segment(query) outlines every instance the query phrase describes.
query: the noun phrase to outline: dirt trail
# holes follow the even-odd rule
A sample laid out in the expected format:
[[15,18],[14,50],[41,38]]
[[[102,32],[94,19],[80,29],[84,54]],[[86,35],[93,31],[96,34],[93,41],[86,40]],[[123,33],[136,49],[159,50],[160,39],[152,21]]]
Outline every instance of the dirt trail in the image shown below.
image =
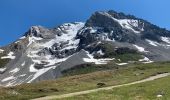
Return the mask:
[[155,80],[156,79],[162,78],[170,75],[170,73],[163,73],[165,74],[161,74],[154,76],[152,76],[148,78],[143,80],[137,81],[130,83],[119,85],[112,86],[101,88],[96,89],[88,90],[77,92],[71,93],[60,95],[48,96],[40,98],[34,99],[31,100],[49,100],[58,99],[70,97],[80,95],[87,94],[100,91],[105,90],[111,90],[111,89],[119,87],[132,85],[146,82]]

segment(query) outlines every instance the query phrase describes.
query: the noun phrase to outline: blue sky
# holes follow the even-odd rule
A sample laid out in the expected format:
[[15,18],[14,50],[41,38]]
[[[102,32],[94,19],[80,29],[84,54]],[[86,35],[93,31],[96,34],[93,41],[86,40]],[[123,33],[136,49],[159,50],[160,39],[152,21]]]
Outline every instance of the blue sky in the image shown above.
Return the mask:
[[40,25],[51,28],[66,22],[83,21],[83,22],[87,20],[93,12],[97,11],[114,10],[119,12],[123,12],[127,14],[132,14],[136,16],[147,20],[161,27],[166,28],[170,30],[170,14],[168,10],[170,9],[170,5],[169,7],[170,1],[168,0],[0,0],[0,46],[8,44],[14,41],[21,36],[32,26],[35,25]]

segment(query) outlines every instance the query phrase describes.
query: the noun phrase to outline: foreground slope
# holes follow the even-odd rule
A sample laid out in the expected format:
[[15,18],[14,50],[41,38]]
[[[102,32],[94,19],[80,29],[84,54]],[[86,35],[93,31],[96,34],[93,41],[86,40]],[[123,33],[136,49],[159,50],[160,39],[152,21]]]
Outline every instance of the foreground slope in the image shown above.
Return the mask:
[[[111,66],[113,67],[108,70],[102,71],[92,72],[84,74],[80,74],[73,76],[60,78],[60,79],[49,81],[44,81],[36,83],[27,84],[23,84],[18,86],[2,88],[0,90],[0,99],[3,100],[15,100],[13,99],[22,100],[28,100],[41,97],[53,95],[58,95],[76,92],[94,89],[111,86],[114,86],[129,83],[140,80],[145,79],[149,77],[164,73],[169,73],[170,71],[169,62],[163,62],[161,63],[141,64],[137,64],[125,65],[120,68],[116,69],[115,70],[115,66]],[[165,89],[169,89],[167,85],[165,85]],[[159,88],[162,88],[161,85],[158,85]],[[127,96],[125,95],[121,94],[125,97]],[[105,65],[107,66],[102,66],[105,67],[110,65]],[[90,67],[95,67],[94,65]],[[166,79],[165,82],[168,83],[169,81],[166,82]],[[143,87],[140,88],[143,89]],[[128,91],[127,94],[129,93]]]
[[168,87],[170,86],[169,82],[170,80],[170,76],[163,78],[148,82],[137,84],[136,85],[126,86],[115,88],[111,90],[101,91],[89,94],[76,96],[74,97],[58,99],[54,99],[57,100],[81,100],[79,99],[88,100],[104,100],[102,99],[109,100],[113,99],[116,100],[169,100],[170,96],[170,91]]
[[[130,83],[118,85],[113,86],[105,87],[102,88],[89,90],[77,92],[71,93],[60,95],[57,96],[57,95],[43,97],[35,99],[32,100],[45,100],[60,99],[66,98],[82,95],[86,95],[91,93],[98,92],[105,90],[112,90],[112,89],[126,86],[130,86],[142,83],[153,81],[157,79],[163,78],[169,76],[170,74],[170,73],[162,73],[164,74],[155,75],[157,76],[152,76],[148,78],[138,81],[137,81]],[[102,97],[99,98],[102,99]],[[114,99],[113,97],[112,99]]]

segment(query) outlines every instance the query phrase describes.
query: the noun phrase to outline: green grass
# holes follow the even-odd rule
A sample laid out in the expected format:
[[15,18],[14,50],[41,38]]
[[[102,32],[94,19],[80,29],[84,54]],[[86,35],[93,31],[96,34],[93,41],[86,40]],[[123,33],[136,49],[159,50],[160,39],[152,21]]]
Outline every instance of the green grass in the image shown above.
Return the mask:
[[170,66],[169,68],[170,62],[159,62],[161,63],[145,64],[132,64],[125,66],[123,66],[117,69],[112,69],[103,71],[99,71],[86,74],[72,76],[68,77],[64,77],[57,80],[47,81],[45,81],[37,83],[29,84],[25,84],[18,86],[7,88],[1,88],[0,91],[0,100],[27,100],[33,98],[34,98],[51,95],[56,95],[74,92],[78,92],[79,91],[93,89],[98,88],[98,83],[102,83],[106,84],[103,86],[109,86],[127,83],[143,79],[153,75],[160,74],[158,73],[170,72]]
[[102,71],[109,70],[118,69],[118,66],[114,64],[116,63],[111,62],[106,66],[107,65],[100,65],[90,64],[86,64],[75,66],[75,67],[68,70],[63,71],[62,73],[64,77],[69,76],[77,75],[90,73],[98,71]]
[[114,56],[116,59],[120,59],[122,63],[123,62],[134,61],[138,61],[138,60],[143,58],[140,54],[134,53],[125,53],[127,54],[123,54]]
[[[62,99],[63,100],[170,100],[170,83],[169,85],[170,80],[170,76],[163,78],[152,81],[139,84],[128,86],[121,87],[119,88],[115,88],[111,90],[106,91],[102,91],[94,93],[83,95],[73,97]],[[163,96],[158,98],[157,95],[160,95],[160,94]]]

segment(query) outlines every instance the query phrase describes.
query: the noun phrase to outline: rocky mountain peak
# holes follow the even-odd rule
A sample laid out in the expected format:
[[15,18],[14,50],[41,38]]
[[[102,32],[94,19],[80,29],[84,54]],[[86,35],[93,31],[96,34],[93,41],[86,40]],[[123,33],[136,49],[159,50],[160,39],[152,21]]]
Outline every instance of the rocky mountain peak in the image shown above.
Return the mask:
[[[170,33],[168,30],[161,28],[146,21],[135,17],[131,15],[127,15],[113,11],[98,11],[93,14],[85,23],[80,22],[70,23],[66,23],[51,29],[46,28],[41,26],[32,26],[25,35],[12,44],[0,49],[0,60],[11,60],[7,64],[3,66],[3,70],[0,79],[0,85],[9,86],[18,85],[23,83],[27,83],[39,81],[49,79],[54,79],[60,76],[62,71],[67,69],[72,68],[78,65],[90,63],[99,64],[107,64],[108,60],[119,59],[118,57],[122,55],[122,54],[131,53],[139,54],[141,58],[141,56],[147,58],[141,61],[149,63],[153,61],[166,61],[170,59]],[[18,70],[14,73],[10,74],[14,69]]]
[[49,29],[46,28],[42,26],[32,26],[25,34],[26,37],[34,37],[32,36],[36,37],[45,38],[50,38],[54,37],[54,33]]
[[44,28],[42,26],[32,26],[28,31],[28,33],[27,31],[25,35],[28,36],[37,36],[41,33],[40,29],[41,30]]
[[118,13],[114,11],[110,11],[106,12],[102,11],[97,11],[99,12],[95,12],[90,18],[90,19],[87,20],[86,26],[89,27],[101,27],[109,29],[121,28],[126,30],[130,30],[136,33],[140,33],[140,32],[144,31],[144,26],[145,26],[143,21],[134,17],[130,15],[126,15],[123,13]]
[[106,11],[108,12],[103,11],[99,11],[92,14],[92,15],[87,21],[84,28],[79,31],[78,36],[80,38],[82,38],[80,43],[84,45],[84,44],[87,45],[92,42],[97,41],[102,41],[100,40],[109,41],[117,41],[122,42],[135,43],[135,41],[139,38],[141,38],[141,36],[145,30],[145,22],[142,20],[136,18],[130,15],[126,15],[122,13],[118,13],[114,11]]

